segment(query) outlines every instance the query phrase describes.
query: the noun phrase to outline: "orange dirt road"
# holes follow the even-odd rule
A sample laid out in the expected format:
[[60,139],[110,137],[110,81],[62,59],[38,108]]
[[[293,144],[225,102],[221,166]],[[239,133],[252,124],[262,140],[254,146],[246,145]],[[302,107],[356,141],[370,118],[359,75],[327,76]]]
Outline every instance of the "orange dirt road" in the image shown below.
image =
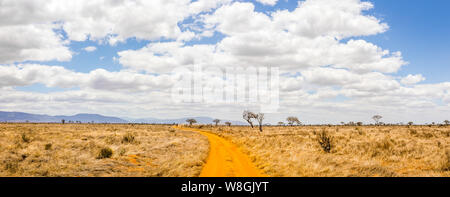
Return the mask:
[[237,146],[227,140],[209,132],[204,130],[190,128],[178,127],[178,129],[189,131],[198,132],[208,138],[210,145],[210,152],[206,163],[203,168],[201,172],[200,177],[264,177],[266,176],[253,164],[248,156],[241,152]]

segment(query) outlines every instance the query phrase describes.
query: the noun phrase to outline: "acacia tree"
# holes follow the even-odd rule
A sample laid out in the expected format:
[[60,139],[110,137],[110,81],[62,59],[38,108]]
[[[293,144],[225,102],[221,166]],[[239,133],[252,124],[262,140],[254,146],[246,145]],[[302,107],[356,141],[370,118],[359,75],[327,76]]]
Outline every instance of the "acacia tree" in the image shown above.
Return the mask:
[[65,119],[62,119],[61,122],[63,124],[65,124]]
[[285,120],[287,120],[289,125],[292,126],[294,125],[294,123],[298,125],[302,124],[301,123],[297,117],[290,116],[292,117],[289,117]]
[[444,123],[445,125],[449,125],[450,123],[450,121],[449,120],[445,120]]
[[192,125],[193,124],[194,124],[198,122],[194,119],[187,119],[186,122],[188,122],[191,127]]
[[256,116],[258,116],[254,113],[247,110],[246,109],[243,113],[243,119],[247,121],[250,125],[253,129],[254,128],[253,124],[252,119],[256,119]]
[[284,126],[284,122],[278,122],[279,127],[280,126]]
[[376,115],[371,118],[375,121],[376,125],[379,125],[380,118],[381,120],[383,117],[379,115]]
[[257,115],[256,113],[255,119],[258,121],[259,125],[259,129],[261,133],[263,131],[262,127],[264,118],[264,114],[263,113],[259,113]]
[[230,122],[225,122],[225,125],[230,126],[231,126],[232,123]]
[[219,124],[221,120],[217,119],[213,120],[213,122],[214,122],[217,127],[218,125]]

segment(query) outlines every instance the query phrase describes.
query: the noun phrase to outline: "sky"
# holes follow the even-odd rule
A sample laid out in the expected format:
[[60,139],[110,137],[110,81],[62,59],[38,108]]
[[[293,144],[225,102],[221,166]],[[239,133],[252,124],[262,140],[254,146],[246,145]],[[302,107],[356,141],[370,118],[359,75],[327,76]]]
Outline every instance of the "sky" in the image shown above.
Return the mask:
[[[371,123],[373,114],[383,115],[382,121],[390,123],[409,122],[423,123],[440,122],[450,118],[450,22],[450,2],[446,0],[339,0],[277,0],[234,1],[230,0],[135,0],[131,1],[83,0],[71,2],[60,0],[0,0],[0,111],[18,111],[32,113],[56,115],[72,115],[80,113],[93,113],[128,118],[156,118],[163,119],[205,116],[222,119],[241,120],[243,110],[261,111],[264,102],[238,103],[173,102],[173,89],[182,79],[173,70],[177,68],[193,69],[197,66],[224,70],[231,67],[251,68],[276,67],[280,72],[277,110],[266,114],[266,121],[272,123],[283,121],[289,116],[297,116],[304,124],[322,124],[355,121]],[[207,85],[218,87],[230,79],[218,77],[208,80]]]

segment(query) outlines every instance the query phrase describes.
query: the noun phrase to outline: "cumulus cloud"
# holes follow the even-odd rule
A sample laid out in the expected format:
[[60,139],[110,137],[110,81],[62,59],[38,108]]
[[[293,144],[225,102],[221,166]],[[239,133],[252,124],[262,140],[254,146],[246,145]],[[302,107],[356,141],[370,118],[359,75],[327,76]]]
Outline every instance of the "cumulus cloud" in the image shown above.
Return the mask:
[[97,50],[98,49],[94,46],[90,46],[83,49],[88,52],[93,52]]
[[165,43],[152,43],[142,49],[136,50],[130,50],[119,52],[120,59],[119,60],[121,64],[130,69],[141,71],[146,71],[152,73],[167,72],[171,72],[174,68],[179,66],[206,65],[206,63],[214,63],[209,65],[210,66],[219,65],[215,62],[221,62],[220,54],[215,54],[215,45],[205,45],[185,46],[179,42],[167,42]]
[[174,39],[184,34],[177,25],[188,17],[198,13],[208,11],[230,1],[228,0],[202,0],[191,2],[191,0],[155,0],[149,1],[145,0],[127,1],[82,0],[73,1],[55,0],[36,0],[32,2],[24,0],[2,0],[2,6],[0,9],[0,24],[9,24],[7,25],[61,22],[70,40],[78,41],[112,39],[114,43],[118,41],[123,41],[129,38],[134,38],[148,40],[157,40],[161,38]]
[[123,91],[127,92],[140,91],[152,91],[165,89],[171,87],[174,79],[170,76],[166,75],[161,75],[157,76],[151,75],[146,75],[128,71],[112,72],[101,69],[97,69],[87,73],[81,73],[69,70],[59,66],[52,66],[32,64],[22,64],[18,65],[0,66],[0,87],[11,87],[26,86],[38,83],[46,85],[48,87],[71,88],[76,87],[84,89],[90,89],[114,91]]
[[53,60],[62,61],[69,61],[72,57],[72,53],[66,45],[60,35],[54,32],[53,29],[58,27],[54,25],[22,25],[4,26],[0,24],[0,64],[5,64],[26,61],[49,61]]
[[277,0],[255,0],[258,2],[262,4],[267,5],[273,6],[279,1]]
[[299,1],[298,7],[292,12],[285,10],[279,11],[273,14],[274,22],[276,25],[288,31],[298,35],[310,37],[324,36],[327,35],[342,39],[347,37],[372,35],[385,32],[388,28],[387,24],[370,15],[366,15],[362,12],[373,8],[373,4],[369,2],[362,2],[359,0],[344,0],[340,1],[328,0],[308,0],[306,1]]
[[425,76],[424,78],[421,74],[415,75],[413,75],[409,74],[409,75],[401,79],[401,83],[407,85],[411,85],[416,84],[425,80]]
[[[201,28],[206,31],[212,30],[227,35],[224,39],[214,45],[202,46],[203,45],[185,46],[181,43],[161,43],[151,44],[151,46],[175,46],[171,48],[165,48],[162,53],[154,53],[150,46],[137,50],[131,50],[120,52],[121,63],[130,68],[137,68],[141,70],[152,70],[157,67],[167,68],[189,64],[200,64],[220,66],[225,64],[234,65],[238,64],[248,66],[277,66],[286,72],[295,72],[312,67],[317,67],[330,65],[336,68],[346,68],[356,72],[366,73],[375,71],[385,73],[394,73],[407,63],[403,59],[400,52],[391,52],[366,41],[350,39],[347,43],[340,40],[345,37],[377,34],[385,31],[387,26],[371,16],[364,15],[361,11],[371,8],[373,4],[352,0],[343,1],[344,6],[333,7],[328,5],[335,1],[318,0],[301,3],[297,9],[290,12],[286,10],[276,12],[269,16],[263,13],[255,11],[255,6],[251,3],[237,2],[220,7],[214,13],[202,15],[199,20],[204,24]],[[324,20],[322,14],[317,14],[323,6],[330,15],[326,17],[327,21],[336,25],[323,24],[313,28],[309,25]],[[190,52],[202,55],[202,57],[190,55],[181,55]],[[302,32],[296,31],[301,28]]]

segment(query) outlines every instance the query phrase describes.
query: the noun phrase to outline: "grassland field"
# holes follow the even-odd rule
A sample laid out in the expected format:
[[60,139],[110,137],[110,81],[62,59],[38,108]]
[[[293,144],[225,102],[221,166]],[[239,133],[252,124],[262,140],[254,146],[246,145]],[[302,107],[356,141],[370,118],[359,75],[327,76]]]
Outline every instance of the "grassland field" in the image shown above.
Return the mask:
[[[450,126],[280,126],[264,127],[264,132],[245,126],[222,126],[198,125],[192,127],[209,131],[237,145],[265,175],[277,177],[398,177],[429,177],[450,177]],[[198,177],[209,155],[209,145],[208,138],[198,133],[175,128],[170,125],[108,124],[17,124],[6,123],[0,125],[0,177],[7,177],[116,177]],[[329,152],[318,142],[319,136],[324,133],[330,140]]]

